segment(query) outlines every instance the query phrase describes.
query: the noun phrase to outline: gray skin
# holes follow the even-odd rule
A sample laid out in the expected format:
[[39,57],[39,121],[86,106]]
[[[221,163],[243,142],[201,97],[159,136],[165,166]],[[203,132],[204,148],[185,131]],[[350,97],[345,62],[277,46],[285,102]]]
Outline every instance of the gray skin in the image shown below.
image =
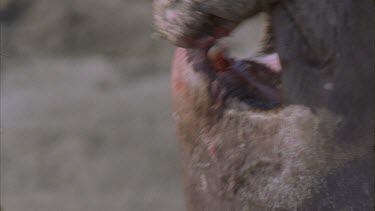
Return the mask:
[[249,109],[245,111],[235,106],[226,109],[223,114],[217,114],[209,108],[208,80],[190,57],[200,51],[191,50],[189,54],[180,49],[176,54],[172,72],[172,93],[177,131],[177,137],[181,144],[184,169],[186,199],[188,210],[372,210],[374,205],[374,156],[373,152],[374,138],[374,98],[373,87],[375,76],[374,16],[375,12],[374,1],[366,0],[323,0],[318,3],[313,0],[275,1],[227,0],[203,1],[177,1],[162,0],[154,2],[156,28],[161,35],[176,45],[189,48],[196,48],[202,46],[202,40],[210,36],[217,38],[227,35],[218,33],[214,30],[221,27],[231,30],[243,20],[263,11],[270,15],[270,28],[274,41],[273,45],[282,62],[283,108],[265,112]]

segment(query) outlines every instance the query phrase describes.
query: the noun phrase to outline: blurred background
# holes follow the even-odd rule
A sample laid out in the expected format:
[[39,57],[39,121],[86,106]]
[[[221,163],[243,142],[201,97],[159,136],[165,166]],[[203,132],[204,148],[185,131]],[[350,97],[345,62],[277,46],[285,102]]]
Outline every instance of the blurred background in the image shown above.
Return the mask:
[[[79,211],[110,210],[184,210],[182,181],[178,151],[171,114],[169,90],[169,68],[173,47],[168,42],[152,39],[152,0],[32,0],[1,0],[0,12],[1,24],[1,108],[1,211],[30,211],[75,210]],[[256,45],[260,32],[260,17],[244,24],[229,41],[236,56],[246,56],[256,51]]]

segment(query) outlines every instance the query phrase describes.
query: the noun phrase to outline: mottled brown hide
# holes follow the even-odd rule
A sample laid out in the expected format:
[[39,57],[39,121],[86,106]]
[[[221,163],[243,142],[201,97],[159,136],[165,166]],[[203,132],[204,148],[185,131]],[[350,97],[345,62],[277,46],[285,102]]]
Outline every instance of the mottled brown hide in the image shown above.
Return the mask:
[[346,149],[332,143],[330,134],[340,123],[342,117],[325,110],[320,110],[314,113],[307,106],[293,105],[270,111],[227,109],[220,115],[212,111],[208,89],[208,78],[204,74],[193,69],[193,64],[189,62],[188,50],[178,49],[175,56],[175,62],[172,68],[172,90],[174,113],[178,137],[182,150],[184,165],[187,203],[191,210],[281,210],[306,209],[312,206],[311,202],[320,189],[326,188],[327,183],[324,177],[330,174],[355,159],[361,159],[366,152],[366,148],[360,146],[350,149]]
[[[201,28],[208,22],[215,27],[225,22],[238,23],[260,11],[268,11],[270,18],[270,33],[272,33],[273,47],[280,56],[283,68],[282,85],[283,106],[266,111],[242,107],[239,99],[233,99],[230,105],[219,112],[212,108],[212,97],[210,93],[210,75],[204,73],[206,67],[195,65],[205,59],[197,50],[177,49],[172,67],[172,78],[173,116],[176,122],[177,136],[180,143],[184,167],[186,202],[188,210],[372,210],[374,205],[374,155],[373,151],[374,139],[374,96],[373,92],[375,59],[374,30],[374,2],[365,0],[355,1],[347,0],[333,1],[325,0],[317,2],[312,0],[258,1],[245,0],[231,1],[231,6],[227,6],[229,1],[173,1],[163,0],[155,2],[156,27],[164,36],[175,44],[187,47],[197,46],[187,38],[203,37],[210,28]],[[165,11],[173,11],[172,20],[165,16]],[[182,15],[190,13],[189,18]],[[199,10],[198,16],[192,15]]]

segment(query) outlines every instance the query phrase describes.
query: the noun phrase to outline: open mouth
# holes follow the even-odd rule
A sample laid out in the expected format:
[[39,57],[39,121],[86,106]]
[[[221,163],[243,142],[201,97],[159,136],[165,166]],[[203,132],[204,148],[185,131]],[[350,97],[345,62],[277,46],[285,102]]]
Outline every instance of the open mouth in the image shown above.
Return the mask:
[[217,41],[212,41],[206,48],[192,49],[188,50],[188,55],[196,70],[202,71],[209,79],[209,91],[212,101],[212,109],[234,108],[238,108],[267,110],[279,107],[281,104],[281,67],[278,54],[274,53],[260,57],[254,57],[246,59],[236,59],[230,56],[228,52],[228,48]]
[[[281,106],[281,66],[277,52],[260,57],[254,57],[243,59],[236,59],[230,55],[227,47],[222,44],[221,38],[227,37],[238,27],[240,22],[228,20],[208,13],[189,13],[194,10],[194,4],[189,5],[193,8],[187,8],[174,6],[166,9],[160,5],[160,15],[156,16],[155,21],[160,33],[167,39],[171,41],[177,46],[185,48],[189,61],[194,67],[193,69],[198,72],[203,72],[209,79],[208,91],[210,95],[213,109],[240,108],[248,109],[253,108],[263,110],[268,110]],[[274,41],[271,27],[267,27],[265,31],[266,35],[263,44],[263,48],[264,52],[274,52]]]

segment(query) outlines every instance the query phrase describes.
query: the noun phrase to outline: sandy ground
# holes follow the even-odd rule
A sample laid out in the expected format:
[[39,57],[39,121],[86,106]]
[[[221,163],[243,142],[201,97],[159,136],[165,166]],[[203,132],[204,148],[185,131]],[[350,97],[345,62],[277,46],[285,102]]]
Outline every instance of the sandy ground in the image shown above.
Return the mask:
[[[143,210],[161,211],[170,210],[184,210],[183,195],[179,156],[170,112],[169,79],[168,70],[173,47],[164,42],[151,40],[151,1],[128,1],[119,8],[120,1],[112,0],[105,3],[101,1],[65,1],[71,4],[52,1],[37,0],[35,4],[21,19],[4,28],[1,71],[1,182],[1,201],[2,211],[46,211]],[[256,39],[244,46],[242,40],[257,36],[259,31],[252,29],[253,24],[239,32],[232,44],[238,55],[245,56],[254,45]],[[81,23],[67,31],[62,27],[66,22],[67,12],[72,16],[70,8],[83,17]],[[94,7],[86,11],[86,5]],[[42,12],[50,18],[41,17]]]
[[1,177],[2,203],[5,210],[182,210],[183,204],[182,190],[180,182],[179,163],[170,114],[170,104],[167,75],[158,75],[125,83],[113,67],[105,59],[98,57],[74,59],[51,59],[41,58],[24,61],[20,64],[16,61],[6,61],[7,67],[1,78],[1,116],[2,120],[1,167]]

